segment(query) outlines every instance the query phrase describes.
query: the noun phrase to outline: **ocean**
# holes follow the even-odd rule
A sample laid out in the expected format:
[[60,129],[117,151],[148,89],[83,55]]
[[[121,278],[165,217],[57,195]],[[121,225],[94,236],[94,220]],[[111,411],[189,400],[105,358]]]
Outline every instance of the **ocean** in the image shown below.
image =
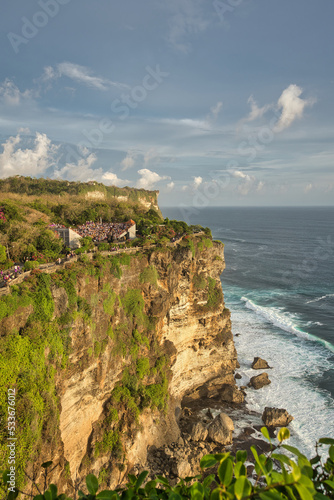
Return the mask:
[[273,406],[286,409],[295,418],[289,427],[291,432],[290,444],[297,446],[309,456],[314,456],[316,440],[321,437],[334,437],[334,207],[280,208],[224,208],[213,207],[194,211],[172,208],[162,208],[163,215],[172,219],[183,219],[189,224],[198,224],[211,227],[213,238],[222,241],[225,245],[226,268],[221,277],[226,306],[231,310],[232,328],[241,368],[237,371],[243,376],[238,385],[246,385],[255,372],[250,368],[254,356],[265,358],[273,369],[267,371],[272,384],[259,390],[248,389],[246,399],[248,408],[261,414],[265,406]]

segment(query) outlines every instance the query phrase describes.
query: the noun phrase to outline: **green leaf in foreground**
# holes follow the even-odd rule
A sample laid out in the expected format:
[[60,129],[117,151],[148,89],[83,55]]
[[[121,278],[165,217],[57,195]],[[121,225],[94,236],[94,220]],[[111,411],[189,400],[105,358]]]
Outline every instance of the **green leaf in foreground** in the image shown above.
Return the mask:
[[94,474],[88,474],[86,478],[86,482],[87,488],[90,494],[95,495],[98,489],[98,480]]
[[282,441],[286,440],[290,438],[290,431],[286,427],[282,427],[278,433],[277,439],[278,437],[279,442],[284,442]]
[[200,462],[200,467],[203,469],[211,467],[217,464],[217,460],[214,456],[209,454],[210,455],[206,455],[203,457],[202,458]]

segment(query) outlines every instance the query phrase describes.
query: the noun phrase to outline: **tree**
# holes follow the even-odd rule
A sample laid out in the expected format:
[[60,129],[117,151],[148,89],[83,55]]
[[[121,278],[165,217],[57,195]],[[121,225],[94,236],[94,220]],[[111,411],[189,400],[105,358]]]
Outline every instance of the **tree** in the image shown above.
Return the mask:
[[4,246],[0,244],[0,264],[2,264],[6,262],[7,258],[6,250],[5,246]]

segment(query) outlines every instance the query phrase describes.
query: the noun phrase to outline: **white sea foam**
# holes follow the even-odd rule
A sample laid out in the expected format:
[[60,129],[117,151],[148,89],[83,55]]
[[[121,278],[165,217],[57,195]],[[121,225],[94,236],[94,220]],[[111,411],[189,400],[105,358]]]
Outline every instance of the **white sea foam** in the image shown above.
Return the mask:
[[[289,444],[297,446],[309,456],[313,456],[315,441],[321,437],[334,435],[334,400],[327,391],[321,390],[317,387],[317,379],[321,379],[323,372],[332,368],[331,353],[319,344],[311,342],[306,338],[297,337],[295,333],[297,329],[292,320],[278,308],[266,308],[255,304],[246,298],[242,298],[248,308],[238,302],[229,305],[232,312],[232,328],[234,334],[241,334],[234,338],[241,368],[238,370],[242,377],[238,382],[240,386],[248,383],[250,378],[257,373],[250,367],[254,356],[261,356],[274,368],[268,371],[271,384],[259,390],[248,389],[246,399],[248,408],[262,414],[265,406],[284,408],[295,417],[290,426],[292,436]],[[278,324],[279,328],[289,333],[283,333],[264,322],[263,318],[273,324]]]
[[330,343],[322,339],[302,330],[296,323],[297,316],[294,314],[285,312],[283,308],[275,307],[261,306],[256,304],[250,299],[243,297],[240,299],[245,302],[247,308],[253,310],[258,315],[262,317],[272,324],[283,330],[293,334],[299,337],[320,343],[330,351],[334,352],[334,346]]
[[334,294],[326,294],[326,295],[319,297],[318,298],[307,301],[306,304],[318,302],[328,298],[334,297]]

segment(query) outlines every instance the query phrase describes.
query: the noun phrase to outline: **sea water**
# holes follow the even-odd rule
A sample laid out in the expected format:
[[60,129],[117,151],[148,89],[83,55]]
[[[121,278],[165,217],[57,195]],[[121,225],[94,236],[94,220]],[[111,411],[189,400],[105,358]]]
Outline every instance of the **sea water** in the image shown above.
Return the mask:
[[195,214],[183,209],[165,208],[163,214],[171,219],[185,219],[190,212],[188,223],[211,227],[213,238],[225,243],[226,269],[221,277],[226,305],[231,311],[232,325],[242,378],[237,384],[246,386],[251,376],[262,372],[251,369],[252,358],[259,356],[267,360],[272,369],[267,371],[272,384],[259,390],[248,389],[246,401],[249,409],[262,413],[265,406],[284,408],[295,417],[289,427],[292,435],[290,443],[299,447],[309,456],[314,455],[314,445],[319,437],[334,437],[334,208],[215,208],[198,209]]

